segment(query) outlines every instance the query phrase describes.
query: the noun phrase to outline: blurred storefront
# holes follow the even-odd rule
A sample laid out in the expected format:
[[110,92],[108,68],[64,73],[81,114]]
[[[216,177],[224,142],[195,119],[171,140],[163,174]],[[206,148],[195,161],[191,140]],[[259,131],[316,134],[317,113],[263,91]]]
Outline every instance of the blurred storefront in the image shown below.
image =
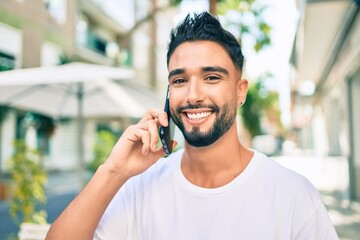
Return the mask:
[[[160,12],[135,28],[137,22],[146,17],[156,8],[169,5],[169,0],[110,0],[106,1],[94,0],[36,0],[32,1],[14,0],[0,1],[0,71],[16,68],[24,68],[55,65],[73,61],[77,61],[130,68],[135,71],[135,76],[132,80],[139,88],[143,87],[152,91],[155,97],[164,92],[167,82],[166,65],[166,47],[168,39],[168,33],[173,24],[173,18],[178,10],[174,8],[168,8],[167,11]],[[74,137],[76,130],[76,124],[68,119],[56,130],[54,135],[40,141],[48,141],[47,145],[51,148],[48,152],[47,158],[55,158],[47,162],[55,163],[50,168],[70,169],[75,167],[76,149]],[[0,173],[5,167],[5,161],[12,152],[12,141],[15,137],[20,127],[20,121],[25,114],[11,110],[2,125],[0,133]],[[87,140],[94,138],[94,132],[106,124],[108,128],[118,133],[135,119],[112,119],[105,123],[96,119],[88,119],[85,128]],[[91,155],[92,141],[87,141],[86,161],[90,161]],[[38,137],[31,128],[23,136],[37,140]],[[157,100],[162,100],[162,94]],[[59,156],[64,156],[60,160]]]
[[297,5],[301,14],[293,49],[291,60],[294,69],[292,87],[292,126],[297,135],[298,145],[305,149],[309,149],[320,155],[341,156],[349,158],[349,197],[354,200],[360,200],[360,124],[360,107],[360,61],[360,1],[324,0],[314,0],[302,1],[298,0]]

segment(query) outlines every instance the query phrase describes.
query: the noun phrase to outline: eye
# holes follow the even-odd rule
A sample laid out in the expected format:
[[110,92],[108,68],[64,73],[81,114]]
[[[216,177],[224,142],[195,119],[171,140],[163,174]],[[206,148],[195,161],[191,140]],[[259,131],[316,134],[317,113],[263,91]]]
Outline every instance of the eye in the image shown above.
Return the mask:
[[221,79],[222,78],[216,75],[207,75],[209,76],[205,76],[204,81],[209,81],[210,82],[217,81]]
[[178,78],[176,79],[175,79],[171,82],[174,84],[179,84],[187,82],[186,81],[186,80],[182,78]]

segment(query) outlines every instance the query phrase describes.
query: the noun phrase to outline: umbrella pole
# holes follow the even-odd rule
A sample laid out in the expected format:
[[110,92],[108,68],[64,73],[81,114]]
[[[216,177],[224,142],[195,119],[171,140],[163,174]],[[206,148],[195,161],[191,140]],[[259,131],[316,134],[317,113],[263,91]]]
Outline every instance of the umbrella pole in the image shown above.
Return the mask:
[[81,189],[85,184],[84,173],[84,136],[83,138],[84,132],[84,128],[83,107],[83,84],[79,81],[77,88],[78,109],[77,124],[77,131],[78,131],[77,136],[77,140],[78,168],[78,174],[80,186]]

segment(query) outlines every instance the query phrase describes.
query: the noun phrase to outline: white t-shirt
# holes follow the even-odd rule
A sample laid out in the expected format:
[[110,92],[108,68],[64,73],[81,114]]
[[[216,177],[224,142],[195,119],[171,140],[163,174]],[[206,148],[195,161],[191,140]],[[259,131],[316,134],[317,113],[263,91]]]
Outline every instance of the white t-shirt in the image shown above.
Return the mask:
[[191,183],[183,176],[180,166],[183,149],[159,161],[142,174],[132,178],[123,186],[114,198],[104,214],[97,228],[94,238],[108,240],[117,239],[172,240],[176,239],[187,240],[233,239],[254,240],[281,240],[298,239],[309,240],[338,239],[337,235],[324,206],[317,191],[309,181],[302,176],[288,169],[283,167],[261,153],[256,152],[249,164],[243,172],[231,182],[221,187],[209,189],[196,186]]

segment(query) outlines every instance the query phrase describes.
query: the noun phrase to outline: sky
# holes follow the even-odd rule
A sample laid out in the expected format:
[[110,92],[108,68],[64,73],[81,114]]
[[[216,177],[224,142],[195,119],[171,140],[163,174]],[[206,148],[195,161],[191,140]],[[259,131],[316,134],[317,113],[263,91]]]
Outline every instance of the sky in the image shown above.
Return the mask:
[[[270,72],[274,75],[270,80],[265,83],[268,88],[279,92],[280,96],[280,104],[283,114],[282,119],[284,124],[286,125],[290,123],[290,82],[289,77],[290,75],[289,60],[298,20],[298,15],[296,7],[295,0],[258,0],[262,3],[268,6],[264,16],[267,22],[272,28],[271,40],[272,42],[271,46],[270,46],[256,54],[254,51],[246,51],[244,48],[244,54],[246,59],[245,70],[246,75],[249,80],[254,80],[263,73]],[[188,12],[193,11],[200,11],[206,9],[208,2],[207,0],[185,0],[181,6],[182,15],[184,15]]]
[[247,56],[248,60],[247,65],[247,73],[251,78],[256,77],[257,74],[268,71],[272,73],[274,77],[268,82],[266,84],[268,88],[278,91],[280,95],[280,103],[283,115],[282,114],[282,119],[285,125],[290,124],[290,68],[289,61],[297,25],[298,19],[298,14],[296,9],[295,0],[262,0],[270,5],[266,15],[268,23],[273,27],[271,36],[272,40],[272,45],[260,52],[261,53]]

